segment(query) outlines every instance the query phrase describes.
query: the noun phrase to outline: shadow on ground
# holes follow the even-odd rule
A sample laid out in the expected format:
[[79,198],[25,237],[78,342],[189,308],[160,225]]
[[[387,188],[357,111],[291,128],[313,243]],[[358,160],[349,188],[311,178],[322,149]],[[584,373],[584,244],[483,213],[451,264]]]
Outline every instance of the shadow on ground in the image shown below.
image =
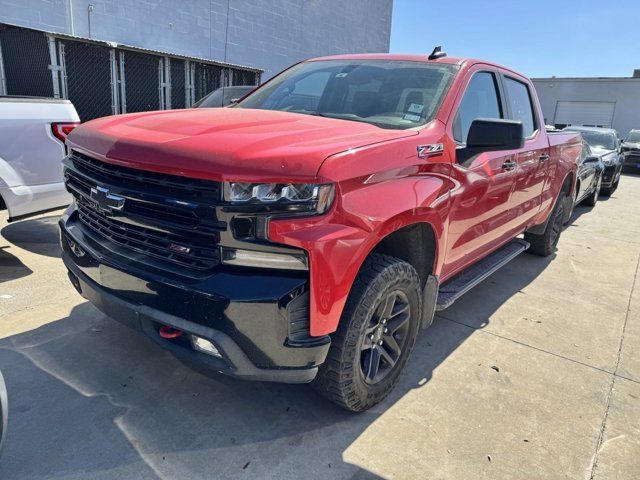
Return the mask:
[[0,283],[21,278],[29,275],[34,272],[29,268],[15,256],[7,251],[8,246],[0,246]]
[[552,260],[523,255],[482,283],[459,302],[474,301],[474,315],[467,323],[439,320],[427,331],[421,333],[407,370],[387,401],[362,414],[352,415],[318,397],[308,386],[245,382],[220,376],[209,378],[190,370],[145,337],[105,317],[87,302],[75,307],[67,316],[40,328],[0,340],[0,367],[5,375],[10,397],[9,439],[0,466],[0,478],[22,479],[41,478],[233,478],[247,475],[253,478],[315,478],[325,476],[344,478],[379,478],[370,472],[345,462],[342,454],[374,422],[408,392],[428,383],[434,370],[474,332],[503,303],[531,282]]
[[61,252],[59,244],[59,238],[57,222],[61,215],[49,215],[49,216],[27,220],[20,221],[7,225],[0,231],[0,235],[7,241],[25,250],[41,255],[53,257],[59,257]]

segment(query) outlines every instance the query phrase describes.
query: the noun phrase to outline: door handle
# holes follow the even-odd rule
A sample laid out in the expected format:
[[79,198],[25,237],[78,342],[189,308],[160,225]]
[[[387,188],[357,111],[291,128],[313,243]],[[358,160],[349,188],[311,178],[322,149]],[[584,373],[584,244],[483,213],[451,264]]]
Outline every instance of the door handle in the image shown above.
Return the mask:
[[508,160],[502,164],[502,169],[508,171],[512,170],[516,168],[517,164],[516,162],[512,160]]
[[542,162],[549,160],[550,156],[547,154],[543,154],[539,156],[539,161]]

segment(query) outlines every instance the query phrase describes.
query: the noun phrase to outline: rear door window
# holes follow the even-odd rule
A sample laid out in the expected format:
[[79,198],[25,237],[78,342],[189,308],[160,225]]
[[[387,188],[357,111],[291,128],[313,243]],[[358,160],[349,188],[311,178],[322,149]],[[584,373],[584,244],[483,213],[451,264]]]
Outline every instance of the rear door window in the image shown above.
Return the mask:
[[533,109],[533,103],[528,86],[524,83],[516,80],[509,77],[505,77],[505,86],[508,98],[511,114],[511,119],[521,121],[523,125],[524,136],[528,138],[537,130],[537,124]]

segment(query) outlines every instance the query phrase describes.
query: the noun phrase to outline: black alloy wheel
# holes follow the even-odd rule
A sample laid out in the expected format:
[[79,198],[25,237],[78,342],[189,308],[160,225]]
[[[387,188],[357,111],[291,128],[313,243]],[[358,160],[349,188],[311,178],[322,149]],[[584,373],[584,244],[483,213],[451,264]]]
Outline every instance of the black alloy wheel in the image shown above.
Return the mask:
[[408,263],[398,258],[382,254],[371,254],[364,263],[353,285],[336,331],[332,336],[331,346],[324,363],[319,366],[318,373],[311,386],[328,399],[349,411],[362,412],[382,401],[396,385],[411,353],[420,326],[422,301],[421,282],[416,270]]
[[407,342],[411,312],[411,308],[406,294],[397,290],[390,293],[380,301],[378,306],[370,320],[361,343],[361,355],[360,359],[361,373],[366,384],[376,384],[385,378],[393,368],[401,356]]
[[562,231],[564,222],[564,208],[557,208],[553,213],[550,236],[550,245],[555,249],[559,241],[560,235]]
[[528,252],[539,256],[546,257],[555,252],[565,221],[565,203],[566,193],[560,192],[555,205],[548,218],[544,232],[541,233],[525,232],[524,240],[530,243]]

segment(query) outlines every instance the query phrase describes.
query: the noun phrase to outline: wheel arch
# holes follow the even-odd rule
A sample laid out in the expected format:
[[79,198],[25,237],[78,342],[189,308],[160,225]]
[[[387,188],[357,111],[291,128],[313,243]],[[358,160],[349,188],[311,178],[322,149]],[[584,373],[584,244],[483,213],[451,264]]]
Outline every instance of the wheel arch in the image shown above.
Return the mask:
[[415,221],[389,232],[377,242],[369,252],[367,258],[374,254],[384,254],[401,259],[412,265],[418,274],[421,282],[421,289],[425,285],[429,276],[434,274],[439,248],[435,229],[431,223],[424,221]]

